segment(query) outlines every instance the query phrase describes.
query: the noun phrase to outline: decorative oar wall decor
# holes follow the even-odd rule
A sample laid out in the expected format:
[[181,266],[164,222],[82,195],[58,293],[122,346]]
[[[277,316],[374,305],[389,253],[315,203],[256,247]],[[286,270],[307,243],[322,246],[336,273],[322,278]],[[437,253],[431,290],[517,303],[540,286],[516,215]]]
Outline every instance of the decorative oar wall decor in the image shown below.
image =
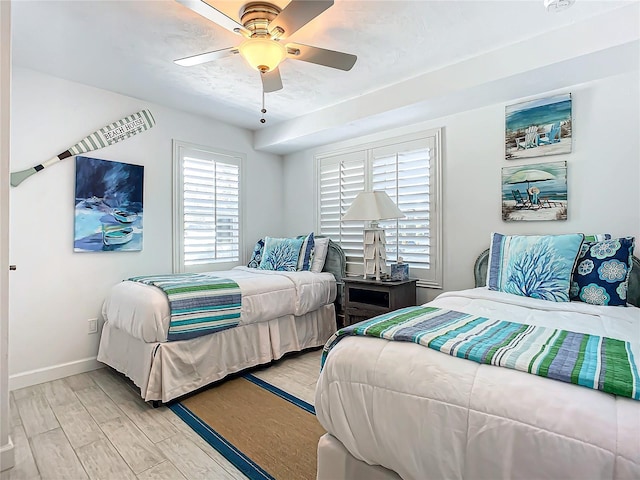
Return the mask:
[[151,128],[155,125],[155,121],[150,111],[145,109],[128,116],[99,129],[84,138],[67,150],[52,158],[40,164],[26,170],[12,173],[10,181],[11,185],[15,187],[32,175],[46,168],[59,161],[72,156],[100,149],[114,144]]

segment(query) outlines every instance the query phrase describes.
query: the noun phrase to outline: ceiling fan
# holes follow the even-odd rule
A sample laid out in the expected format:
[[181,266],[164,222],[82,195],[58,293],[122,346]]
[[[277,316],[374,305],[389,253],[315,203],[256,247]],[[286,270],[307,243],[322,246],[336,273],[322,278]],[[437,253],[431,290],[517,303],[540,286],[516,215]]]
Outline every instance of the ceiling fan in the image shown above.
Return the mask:
[[240,23],[213,7],[214,0],[175,0],[204,17],[233,32],[242,35],[245,39],[239,46],[226,48],[178,59],[174,62],[183,66],[192,66],[239,54],[254,68],[260,71],[264,92],[273,92],[283,88],[282,81],[278,66],[284,59],[290,58],[347,71],[353,67],[358,57],[354,55],[297,43],[282,44],[280,41],[288,37],[333,5],[333,0],[291,0],[282,10],[275,5],[263,1],[249,2],[240,9]]

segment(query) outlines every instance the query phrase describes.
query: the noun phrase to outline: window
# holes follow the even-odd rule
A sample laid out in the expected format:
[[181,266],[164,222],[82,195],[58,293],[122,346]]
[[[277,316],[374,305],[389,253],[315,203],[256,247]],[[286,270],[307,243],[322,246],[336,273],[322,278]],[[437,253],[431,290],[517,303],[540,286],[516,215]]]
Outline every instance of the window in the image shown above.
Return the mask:
[[342,223],[340,219],[360,191],[364,191],[365,183],[365,156],[363,151],[357,151],[337,156],[323,158],[319,163],[320,220],[319,231],[323,234],[340,243],[347,258],[347,269],[352,270],[356,264],[363,265],[362,251],[363,247],[363,222],[350,222]]
[[238,153],[222,151],[182,142],[174,141],[174,244],[173,267],[175,272],[193,272],[229,268],[238,264],[241,258],[241,174],[244,155]]
[[440,178],[441,165],[440,144],[441,131],[437,130],[374,142],[335,152],[330,152],[316,157],[318,182],[319,220],[318,231],[340,243],[347,257],[347,268],[350,273],[363,273],[363,234],[364,222],[341,222],[341,218],[360,191],[383,190],[391,197],[406,217],[400,219],[380,222],[386,233],[387,259],[395,262],[399,256],[409,265],[411,277],[420,279],[418,285],[442,288],[441,235],[441,211]]

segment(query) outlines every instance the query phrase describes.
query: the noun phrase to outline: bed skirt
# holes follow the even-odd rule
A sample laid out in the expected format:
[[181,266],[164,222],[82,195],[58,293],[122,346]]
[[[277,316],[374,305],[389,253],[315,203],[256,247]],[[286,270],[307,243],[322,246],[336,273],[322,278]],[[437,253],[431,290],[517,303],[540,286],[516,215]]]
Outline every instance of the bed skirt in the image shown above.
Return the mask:
[[286,315],[269,321],[240,326],[190,340],[158,343],[147,343],[105,322],[103,329],[97,359],[129,377],[140,389],[142,398],[146,401],[158,401],[167,402],[239,371],[279,359],[286,353],[322,346],[334,332],[336,328],[334,304],[329,304],[301,316]]
[[318,445],[318,456],[317,475],[316,480],[345,480],[356,479],[379,480],[401,480],[401,478],[394,472],[378,465],[370,465],[353,457],[338,439],[327,433],[320,438]]

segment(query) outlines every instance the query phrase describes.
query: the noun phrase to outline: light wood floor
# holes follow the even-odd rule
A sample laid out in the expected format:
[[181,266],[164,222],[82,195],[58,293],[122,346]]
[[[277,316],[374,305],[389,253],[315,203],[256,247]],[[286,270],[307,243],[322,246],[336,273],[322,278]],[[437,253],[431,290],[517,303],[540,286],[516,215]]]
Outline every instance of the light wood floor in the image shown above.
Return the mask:
[[[27,480],[42,479],[63,480],[104,479],[123,480],[129,479],[150,480],[243,479],[247,478],[196,434],[167,407],[153,408],[143,401],[130,382],[109,368],[94,371],[14,391],[10,393],[11,434],[15,447],[16,467],[0,474],[0,480]],[[315,387],[319,372],[321,349],[286,358],[253,373],[264,380],[308,402],[313,404]]]

